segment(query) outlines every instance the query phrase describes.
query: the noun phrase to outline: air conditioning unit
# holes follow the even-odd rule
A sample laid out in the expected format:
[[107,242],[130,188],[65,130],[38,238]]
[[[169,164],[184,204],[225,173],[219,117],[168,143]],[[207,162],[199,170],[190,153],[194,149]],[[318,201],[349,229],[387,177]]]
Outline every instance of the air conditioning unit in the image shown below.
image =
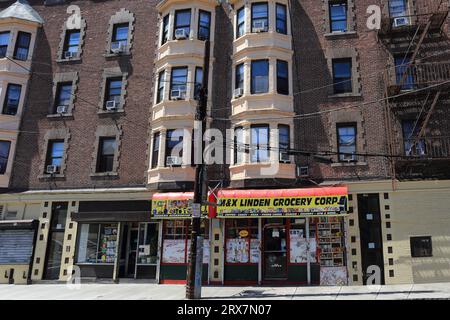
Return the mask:
[[181,29],[176,29],[175,32],[175,37],[177,40],[186,39],[188,37],[185,29],[183,29],[179,28]]
[[66,105],[60,105],[62,106],[58,106],[56,110],[56,113],[59,114],[64,114],[68,112],[68,106]]
[[234,88],[234,92],[233,94],[234,98],[238,98],[242,96],[243,96],[243,88],[236,88],[235,90]]
[[64,58],[67,59],[69,59],[76,58],[78,54],[78,52],[66,51],[64,54]]
[[282,150],[279,154],[279,161],[285,163],[291,162],[290,161],[290,157],[288,153],[289,152],[283,151]]
[[182,159],[180,157],[174,156],[169,156],[166,158],[166,162],[167,166],[180,165],[181,165]]
[[185,99],[186,91],[187,90],[183,90],[177,89],[171,91],[171,100],[181,100]]
[[351,161],[356,161],[356,155],[352,154],[351,154],[345,153],[347,154],[342,154],[342,160],[344,161],[353,162]]
[[46,168],[46,173],[50,174],[54,174],[58,172],[59,167],[54,165],[48,165]]
[[126,43],[125,43],[121,41],[111,42],[111,50],[112,52],[118,54],[116,53],[121,53],[125,51],[126,49]]
[[297,166],[297,176],[300,177],[309,177],[309,167],[307,166]]
[[394,18],[393,25],[393,27],[400,27],[405,26],[410,24],[409,19],[408,17],[396,17],[398,18]]
[[254,21],[253,24],[253,31],[257,33],[259,32],[263,32],[267,31],[267,26],[265,21]]
[[111,111],[113,111],[117,109],[117,102],[113,100],[111,101],[107,101],[106,104],[106,110]]

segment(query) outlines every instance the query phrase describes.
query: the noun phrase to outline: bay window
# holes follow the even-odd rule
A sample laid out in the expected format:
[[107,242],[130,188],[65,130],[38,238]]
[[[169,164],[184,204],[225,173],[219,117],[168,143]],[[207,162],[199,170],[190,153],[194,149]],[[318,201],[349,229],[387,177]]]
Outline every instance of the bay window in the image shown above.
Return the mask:
[[19,107],[22,86],[17,84],[8,84],[7,87],[2,113],[8,115],[16,115]]
[[1,32],[0,35],[0,58],[4,58],[6,56],[7,50],[9,44],[10,36],[10,32],[8,31],[4,32]]
[[191,11],[192,10],[189,9],[185,10],[179,10],[175,12],[174,36],[175,39],[177,39],[177,32],[184,32],[184,38],[189,38],[191,25],[190,27],[191,19]]
[[164,100],[165,81],[165,70],[162,71],[158,73],[158,82],[157,95],[157,99],[156,103],[159,103]]
[[238,38],[244,35],[245,33],[245,7],[241,7],[237,12],[236,34],[236,38]]
[[261,162],[265,162],[269,161],[269,126],[264,124],[259,125],[251,125],[251,162],[257,163]]
[[29,51],[31,40],[31,34],[26,32],[18,32],[15,49],[14,52],[14,57],[16,60],[20,60],[25,61],[28,59]]
[[11,142],[9,141],[0,140],[0,175],[6,174],[5,173],[7,168],[10,150]]
[[278,126],[279,134],[279,148],[280,160],[287,162],[289,161],[289,158],[288,151],[290,148],[290,129],[288,125],[280,125]]
[[254,94],[264,93],[268,92],[269,88],[269,60],[255,60],[251,62],[251,93]]
[[160,141],[161,136],[160,132],[156,132],[153,137],[152,157],[151,169],[152,168],[153,169],[157,168],[159,160]]
[[199,11],[198,38],[200,40],[208,40],[210,37],[211,13],[206,11],[201,10]]
[[284,5],[280,4],[276,4],[276,31],[279,33],[283,34],[287,34],[287,7]]
[[171,74],[170,91],[170,98],[173,99],[184,99],[186,94],[188,69],[187,67],[174,67],[176,68],[172,68]]
[[268,3],[263,2],[265,3],[253,3],[252,6],[252,14],[251,18],[252,24],[252,32],[267,32],[268,30],[269,23],[268,12]]
[[243,158],[245,145],[244,136],[244,131],[242,127],[236,127],[234,131],[234,164],[238,164],[243,163]]
[[170,129],[172,130],[167,130],[166,135],[165,161],[165,166],[181,166],[183,154],[183,133],[184,133],[182,129]]
[[162,36],[161,41],[161,45],[163,45],[168,41],[169,35],[169,22],[170,16],[168,13],[163,19]]
[[277,91],[279,94],[288,95],[289,93],[289,79],[288,62],[280,60],[277,60]]

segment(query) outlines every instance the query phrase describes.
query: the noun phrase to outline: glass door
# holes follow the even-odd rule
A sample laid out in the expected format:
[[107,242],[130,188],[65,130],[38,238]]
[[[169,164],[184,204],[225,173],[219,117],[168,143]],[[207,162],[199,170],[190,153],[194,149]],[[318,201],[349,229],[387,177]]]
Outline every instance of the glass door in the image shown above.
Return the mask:
[[158,252],[159,230],[159,223],[140,223],[139,228],[138,236],[135,272],[135,277],[139,278],[156,279],[158,260]]
[[287,257],[286,234],[286,229],[285,225],[277,225],[269,224],[264,226],[263,241],[263,272],[264,280],[270,280],[287,279]]

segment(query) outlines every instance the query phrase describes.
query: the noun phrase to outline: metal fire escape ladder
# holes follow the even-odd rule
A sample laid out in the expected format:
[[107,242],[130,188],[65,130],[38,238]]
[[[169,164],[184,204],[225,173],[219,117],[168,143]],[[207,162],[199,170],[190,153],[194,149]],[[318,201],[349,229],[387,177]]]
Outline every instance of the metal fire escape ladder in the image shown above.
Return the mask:
[[424,121],[418,134],[415,140],[415,145],[425,134],[425,130],[433,113],[441,94],[441,90],[439,90],[436,94],[434,99],[429,110],[428,111]]

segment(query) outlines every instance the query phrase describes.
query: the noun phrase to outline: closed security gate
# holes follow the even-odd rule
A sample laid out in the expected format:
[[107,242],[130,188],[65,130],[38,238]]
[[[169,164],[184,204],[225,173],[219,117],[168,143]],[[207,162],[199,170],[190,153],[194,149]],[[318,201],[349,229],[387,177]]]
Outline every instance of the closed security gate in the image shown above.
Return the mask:
[[29,264],[33,252],[34,230],[0,230],[0,264],[6,265]]

